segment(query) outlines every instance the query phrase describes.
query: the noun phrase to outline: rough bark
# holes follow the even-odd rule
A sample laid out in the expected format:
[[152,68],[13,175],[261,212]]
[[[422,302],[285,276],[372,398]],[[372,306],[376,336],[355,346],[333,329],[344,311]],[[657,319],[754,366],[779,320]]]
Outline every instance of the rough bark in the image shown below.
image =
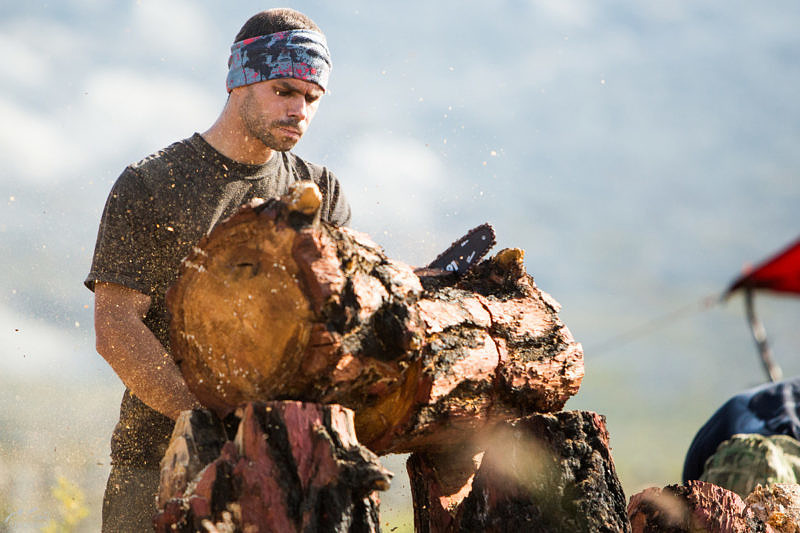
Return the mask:
[[688,481],[681,485],[669,485],[663,489],[649,488],[631,497],[628,507],[628,511],[633,533],[694,533],[698,532],[717,533],[774,533],[774,529],[757,518],[736,493],[713,484],[701,481]]
[[533,413],[558,411],[578,389],[583,376],[582,349],[557,316],[558,304],[536,286],[532,277],[525,273],[520,250],[505,250],[475,267],[467,276],[460,279],[441,271],[418,277],[409,266],[390,259],[365,235],[319,222],[313,191],[303,184],[280,201],[254,202],[215,228],[183,263],[181,276],[168,293],[172,350],[190,387],[203,403],[223,415],[243,402],[282,399],[341,404],[355,410],[358,439],[377,453],[447,450],[452,443],[493,424]]
[[[353,412],[339,406],[284,401],[246,404],[235,413],[240,420],[233,441],[227,439],[219,421],[208,411],[184,412],[177,424],[169,450],[162,461],[162,481],[159,493],[159,513],[155,519],[156,531],[164,532],[225,531],[270,532],[274,531],[365,532],[380,531],[377,490],[387,490],[392,474],[383,468],[374,454],[356,441]],[[208,462],[209,451],[218,447],[219,453]]]
[[774,529],[776,533],[800,533],[800,485],[794,484],[777,483],[766,487],[759,485],[747,496],[744,503],[753,514],[757,518]]
[[[482,531],[491,532],[525,531],[530,532],[621,532],[630,531],[622,487],[617,477],[610,451],[604,417],[590,412],[571,411],[550,415],[534,415],[509,423],[499,425],[476,446],[486,450],[477,473],[458,487],[451,469],[441,470],[439,465],[453,466],[440,457],[417,453],[409,458],[408,466],[414,501],[416,531],[433,533]],[[455,461],[463,466],[455,470],[463,475],[467,473],[466,461]]]
[[414,506],[414,516],[415,530],[419,533],[433,533],[457,531],[455,519],[455,515],[464,498],[469,495],[476,472],[480,466],[483,457],[482,453],[472,456],[474,445],[470,443],[458,449],[453,449],[451,454],[444,453],[434,454],[419,452],[410,455],[407,461],[407,469],[409,476]]
[[224,445],[228,440],[224,425],[211,411],[204,409],[197,409],[182,412],[177,421],[167,450],[160,466],[161,472],[159,490],[157,501],[161,507],[172,499],[182,497],[189,483],[210,463],[219,457]]

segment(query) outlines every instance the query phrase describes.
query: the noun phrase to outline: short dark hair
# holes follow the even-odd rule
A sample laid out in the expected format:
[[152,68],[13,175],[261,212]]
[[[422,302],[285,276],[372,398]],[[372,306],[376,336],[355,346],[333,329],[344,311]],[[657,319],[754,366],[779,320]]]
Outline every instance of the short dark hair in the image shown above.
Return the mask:
[[238,42],[249,38],[272,34],[277,32],[302,29],[312,30],[321,33],[322,31],[309,17],[295,10],[288,8],[274,8],[256,14],[246,21],[235,38],[234,42]]

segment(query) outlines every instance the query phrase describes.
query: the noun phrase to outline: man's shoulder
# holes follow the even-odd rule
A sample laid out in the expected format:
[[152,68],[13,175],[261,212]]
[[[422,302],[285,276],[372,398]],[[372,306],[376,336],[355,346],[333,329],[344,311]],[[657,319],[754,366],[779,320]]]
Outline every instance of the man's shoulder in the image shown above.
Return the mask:
[[129,165],[128,168],[140,176],[146,181],[156,180],[160,180],[166,177],[180,174],[179,171],[191,161],[198,159],[198,154],[191,142],[193,138],[189,137],[175,142],[164,148],[145,157],[140,160]]
[[283,152],[284,159],[289,168],[292,169],[299,179],[311,179],[317,182],[332,175],[328,168],[323,165],[316,164],[305,159],[292,152]]

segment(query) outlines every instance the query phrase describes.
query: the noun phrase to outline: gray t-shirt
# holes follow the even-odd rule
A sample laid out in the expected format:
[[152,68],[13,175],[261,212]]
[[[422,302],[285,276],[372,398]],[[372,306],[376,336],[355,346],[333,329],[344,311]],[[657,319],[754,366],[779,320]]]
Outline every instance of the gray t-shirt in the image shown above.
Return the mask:
[[[84,283],[92,291],[96,282],[112,282],[151,296],[152,302],[144,322],[169,351],[169,319],[165,301],[166,291],[177,278],[181,262],[195,244],[219,222],[232,214],[244,203],[255,197],[274,198],[286,193],[290,184],[300,180],[313,180],[319,187],[323,196],[321,219],[337,225],[346,225],[350,218],[350,210],[337,179],[327,168],[309,163],[289,152],[275,152],[265,165],[248,165],[234,161],[219,153],[197,133],[126,168],[115,183],[107,200],[100,224],[91,271]],[[112,438],[112,460],[156,467],[166,447],[173,424],[171,420],[146,406],[127,390],[121,406],[120,420]]]

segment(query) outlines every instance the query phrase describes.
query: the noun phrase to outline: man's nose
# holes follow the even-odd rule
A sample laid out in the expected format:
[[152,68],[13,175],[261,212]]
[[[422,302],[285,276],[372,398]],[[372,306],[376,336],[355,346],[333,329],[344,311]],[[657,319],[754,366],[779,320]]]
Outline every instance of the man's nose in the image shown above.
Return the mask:
[[288,112],[290,117],[295,118],[301,121],[307,119],[308,109],[308,103],[303,95],[299,95],[294,98],[290,99],[289,108]]

